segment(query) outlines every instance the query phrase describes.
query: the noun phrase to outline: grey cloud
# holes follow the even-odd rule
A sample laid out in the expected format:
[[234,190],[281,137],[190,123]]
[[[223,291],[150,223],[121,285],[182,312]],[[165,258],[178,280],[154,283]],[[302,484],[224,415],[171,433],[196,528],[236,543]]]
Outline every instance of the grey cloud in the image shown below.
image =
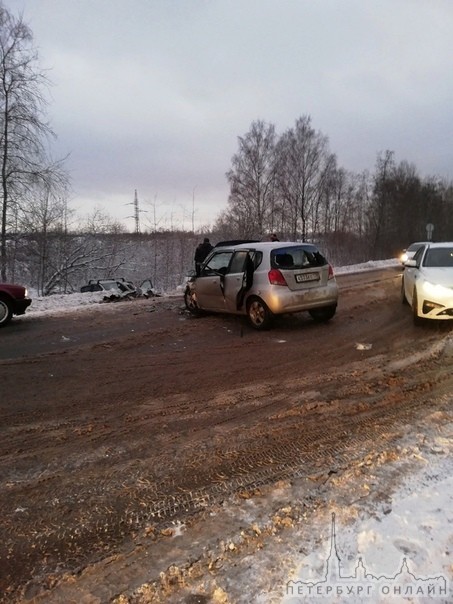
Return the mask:
[[246,132],[254,118],[274,123],[280,132],[293,125],[298,116],[310,114],[314,127],[327,135],[341,165],[351,170],[373,169],[378,151],[393,149],[398,160],[413,161],[422,172],[452,177],[453,154],[448,135],[453,118],[453,77],[451,73],[453,7],[449,1],[401,0],[325,0],[321,2],[282,0],[186,0],[180,3],[163,0],[79,0],[75,2],[55,0],[8,0],[9,9],[22,12],[32,28],[44,64],[52,68],[50,76],[55,82],[49,114],[59,137],[58,154],[72,153],[67,163],[74,180],[74,188],[85,200],[118,194],[138,187],[151,200],[158,191],[165,203],[186,204],[195,185],[201,209],[210,217],[225,207],[228,194],[225,178],[238,137]]

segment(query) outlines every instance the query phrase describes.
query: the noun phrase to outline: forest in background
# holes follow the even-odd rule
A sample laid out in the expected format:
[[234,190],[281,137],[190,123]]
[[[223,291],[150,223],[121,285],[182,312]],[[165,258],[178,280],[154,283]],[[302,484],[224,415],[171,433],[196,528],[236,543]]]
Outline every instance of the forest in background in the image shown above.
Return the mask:
[[2,281],[22,282],[42,295],[76,291],[90,279],[122,276],[137,283],[146,278],[152,279],[157,290],[172,291],[193,267],[193,256],[197,244],[206,235],[214,242],[230,239],[266,239],[275,231],[281,240],[316,242],[334,266],[394,257],[411,242],[426,239],[426,224],[434,225],[433,240],[453,240],[453,184],[437,175],[422,178],[414,165],[396,159],[392,151],[379,151],[373,170],[354,173],[341,167],[335,154],[330,150],[328,137],[313,127],[310,116],[302,115],[284,133],[278,133],[274,125],[260,120],[252,122],[248,132],[238,138],[238,147],[225,174],[231,192],[214,223],[196,231],[179,228],[161,228],[156,214],[152,224],[129,234],[123,225],[96,209],[82,222],[69,206],[70,181],[64,159],[53,160],[50,150],[54,133],[47,122],[45,90],[48,84],[45,74],[40,68],[31,30],[19,17],[15,17],[0,3],[0,277]]
[[[222,240],[244,238],[267,240],[271,232],[276,232],[281,240],[302,240],[315,242],[334,266],[339,266],[395,257],[412,241],[427,240],[426,224],[434,225],[433,240],[453,240],[453,186],[439,178],[420,178],[415,167],[405,162],[396,163],[393,153],[388,151],[378,156],[374,173],[353,174],[337,167],[335,156],[331,155],[305,178],[302,168],[289,170],[289,175],[302,174],[301,180],[280,183],[282,164],[281,157],[263,168],[264,160],[260,147],[263,138],[252,136],[254,149],[243,148],[244,139],[240,139],[238,154],[233,158],[231,171],[227,173],[231,190],[226,206],[213,225],[207,226],[198,232],[145,225],[142,232],[127,233],[124,227],[96,209],[81,227],[70,228],[67,223],[75,218],[63,200],[37,197],[29,200],[22,218],[14,223],[22,226],[20,230],[7,229],[7,271],[11,280],[25,283],[43,295],[78,291],[88,280],[120,276],[139,284],[144,278],[151,278],[157,290],[165,292],[173,290],[184,281],[185,275],[194,268],[193,258],[196,246],[207,235],[213,244]],[[251,126],[255,136],[255,128],[269,130],[269,125],[259,122]],[[304,166],[309,163],[307,157],[300,153],[295,155]],[[309,139],[314,140],[322,134],[311,131]],[[287,189],[300,192],[291,198]],[[310,125],[309,117],[303,123]]]

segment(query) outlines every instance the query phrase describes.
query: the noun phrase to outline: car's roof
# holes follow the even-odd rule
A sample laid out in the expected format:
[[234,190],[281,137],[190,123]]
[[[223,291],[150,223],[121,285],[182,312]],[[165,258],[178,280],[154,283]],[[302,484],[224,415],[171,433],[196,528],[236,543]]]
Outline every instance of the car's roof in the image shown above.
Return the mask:
[[432,248],[444,248],[453,247],[453,242],[428,242],[429,247]]
[[259,251],[266,251],[274,249],[293,247],[297,248],[302,246],[317,249],[315,245],[311,243],[301,242],[289,242],[281,241],[277,242],[267,241],[265,242],[243,243],[235,245],[218,247],[214,248],[217,250],[237,250],[246,249],[244,250],[253,249]]

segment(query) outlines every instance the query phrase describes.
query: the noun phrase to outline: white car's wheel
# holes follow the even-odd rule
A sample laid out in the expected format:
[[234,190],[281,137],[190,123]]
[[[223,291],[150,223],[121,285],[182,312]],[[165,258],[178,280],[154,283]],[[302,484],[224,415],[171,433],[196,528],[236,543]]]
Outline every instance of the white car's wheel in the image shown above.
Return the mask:
[[420,325],[423,321],[421,317],[419,316],[418,311],[418,305],[417,292],[415,286],[414,288],[412,300],[412,305],[413,319],[414,325]]

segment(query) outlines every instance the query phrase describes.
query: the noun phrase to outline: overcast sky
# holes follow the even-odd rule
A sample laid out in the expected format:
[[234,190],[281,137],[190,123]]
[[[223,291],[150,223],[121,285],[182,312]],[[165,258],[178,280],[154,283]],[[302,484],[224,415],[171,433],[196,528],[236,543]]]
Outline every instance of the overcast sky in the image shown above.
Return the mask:
[[21,13],[34,34],[42,68],[48,68],[52,84],[48,116],[58,139],[53,151],[56,158],[71,154],[66,164],[72,180],[72,205],[81,216],[97,207],[132,226],[134,191],[138,190],[142,229],[153,220],[153,203],[162,225],[191,228],[193,200],[195,205],[195,227],[212,222],[227,203],[228,189],[225,174],[238,147],[237,137],[245,134],[257,118],[275,124],[278,134],[293,126],[299,116],[310,115],[313,127],[327,136],[340,166],[352,171],[373,170],[379,151],[394,150],[396,160],[414,163],[422,176],[437,175],[453,180],[453,0],[3,0],[4,5],[15,14]]

